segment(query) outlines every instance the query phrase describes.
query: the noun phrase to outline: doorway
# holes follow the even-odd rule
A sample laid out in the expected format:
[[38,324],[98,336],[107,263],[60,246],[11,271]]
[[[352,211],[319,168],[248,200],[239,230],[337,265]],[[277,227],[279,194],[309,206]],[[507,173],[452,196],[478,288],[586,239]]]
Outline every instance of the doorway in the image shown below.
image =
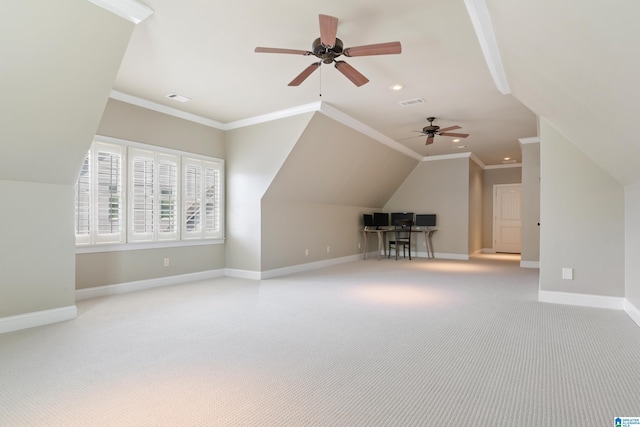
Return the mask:
[[521,184],[495,184],[493,194],[493,248],[495,252],[502,253],[521,253]]

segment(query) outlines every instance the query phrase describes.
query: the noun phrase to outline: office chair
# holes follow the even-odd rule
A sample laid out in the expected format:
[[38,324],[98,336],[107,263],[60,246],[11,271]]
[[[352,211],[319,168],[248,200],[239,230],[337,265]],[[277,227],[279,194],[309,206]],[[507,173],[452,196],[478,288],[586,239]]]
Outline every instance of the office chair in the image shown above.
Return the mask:
[[394,224],[394,240],[389,240],[388,245],[388,258],[390,258],[391,248],[393,247],[395,250],[396,261],[398,258],[398,252],[400,245],[403,250],[403,257],[407,258],[406,257],[406,251],[408,248],[409,254],[409,259],[411,260],[411,232],[413,221],[408,219],[406,220],[402,220]]

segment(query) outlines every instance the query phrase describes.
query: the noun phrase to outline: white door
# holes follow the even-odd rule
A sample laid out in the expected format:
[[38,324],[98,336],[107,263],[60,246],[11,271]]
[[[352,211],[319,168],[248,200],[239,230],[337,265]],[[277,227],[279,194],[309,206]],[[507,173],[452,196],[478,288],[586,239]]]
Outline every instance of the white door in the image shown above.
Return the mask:
[[521,184],[502,184],[500,185],[494,185],[494,222],[493,226],[494,242],[494,248],[495,252],[511,253],[521,253]]

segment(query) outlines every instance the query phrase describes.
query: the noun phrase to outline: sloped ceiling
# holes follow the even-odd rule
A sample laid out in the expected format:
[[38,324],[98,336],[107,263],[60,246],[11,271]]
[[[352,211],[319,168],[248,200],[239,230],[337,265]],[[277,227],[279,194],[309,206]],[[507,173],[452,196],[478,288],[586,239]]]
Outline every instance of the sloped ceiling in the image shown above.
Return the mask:
[[517,2],[502,0],[486,0],[512,94],[538,115],[543,116],[591,158],[623,185],[640,180],[640,144],[636,126],[640,96],[640,58],[638,54],[640,2],[629,0],[610,2],[567,0],[560,1],[548,0]]
[[[404,0],[392,3],[387,0],[350,1],[246,0],[219,2],[196,0],[141,0],[155,12],[145,21],[137,25],[114,86],[115,91],[174,108],[225,124],[296,107],[321,100],[412,150],[421,157],[472,151],[485,165],[502,164],[504,156],[520,160],[519,138],[536,137],[536,116],[513,96],[500,94],[491,78],[463,0]],[[330,64],[325,64],[299,86],[291,87],[287,84],[309,65],[317,61],[315,56],[254,53],[257,46],[308,50],[319,35],[319,13],[338,17],[338,36],[347,47],[395,41],[402,43],[402,54],[341,58],[371,80],[361,87],[356,87]],[[425,146],[426,138],[417,131],[428,125],[426,117],[436,116],[435,124],[444,127],[459,125],[469,137],[458,142],[450,137],[438,137],[433,145]],[[192,99],[184,104],[165,97],[171,91]],[[399,102],[419,98],[425,102],[404,107]],[[397,83],[405,85],[402,91],[390,91],[390,86]]]
[[382,207],[417,164],[417,160],[400,153],[320,113],[315,113],[313,117],[266,192],[262,200],[277,200],[298,201],[367,207]]
[[75,184],[82,161],[91,143],[107,100],[134,25],[86,1],[61,0],[54,2],[5,2],[2,6],[0,32],[0,78],[4,100],[0,108],[0,179],[59,184]]

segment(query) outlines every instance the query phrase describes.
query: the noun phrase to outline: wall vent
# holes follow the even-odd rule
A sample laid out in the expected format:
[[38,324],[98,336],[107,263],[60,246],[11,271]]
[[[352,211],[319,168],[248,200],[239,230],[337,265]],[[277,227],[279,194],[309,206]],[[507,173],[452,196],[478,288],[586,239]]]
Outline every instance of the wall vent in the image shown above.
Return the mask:
[[422,98],[418,98],[414,99],[402,101],[399,101],[399,104],[404,107],[414,105],[420,104],[424,104],[425,102],[426,101]]

